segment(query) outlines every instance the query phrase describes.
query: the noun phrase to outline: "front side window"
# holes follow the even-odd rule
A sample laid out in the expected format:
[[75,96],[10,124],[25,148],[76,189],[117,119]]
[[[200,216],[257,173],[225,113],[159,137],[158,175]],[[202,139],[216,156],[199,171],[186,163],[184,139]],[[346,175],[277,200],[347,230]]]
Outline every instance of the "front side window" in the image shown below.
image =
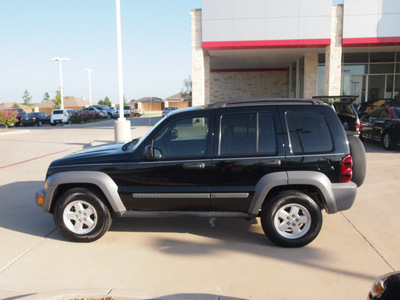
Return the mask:
[[290,144],[291,152],[294,153],[328,152],[333,150],[333,146],[330,132],[324,116],[318,112],[296,111],[288,111],[286,114],[286,119]]
[[209,127],[208,117],[196,117],[194,118],[188,118],[177,120],[168,125],[154,140],[153,145],[155,156],[160,158],[181,157],[205,157],[207,146],[207,139]]

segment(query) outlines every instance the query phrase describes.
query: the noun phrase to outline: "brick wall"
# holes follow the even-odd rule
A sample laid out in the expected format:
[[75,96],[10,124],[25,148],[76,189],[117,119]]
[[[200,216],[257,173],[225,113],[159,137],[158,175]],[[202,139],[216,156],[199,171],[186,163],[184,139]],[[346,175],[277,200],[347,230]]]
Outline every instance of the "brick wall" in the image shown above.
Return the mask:
[[269,71],[267,72],[215,72],[211,73],[211,88],[210,92],[211,104],[220,101],[232,99],[253,98],[287,97],[287,71]]

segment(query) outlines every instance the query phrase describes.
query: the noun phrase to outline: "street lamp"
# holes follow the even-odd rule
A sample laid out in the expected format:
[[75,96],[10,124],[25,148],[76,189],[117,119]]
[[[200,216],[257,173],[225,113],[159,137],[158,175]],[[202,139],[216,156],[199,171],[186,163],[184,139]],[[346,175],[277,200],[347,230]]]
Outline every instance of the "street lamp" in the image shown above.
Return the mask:
[[117,47],[118,53],[117,51],[118,61],[118,69],[119,103],[120,115],[119,119],[115,122],[114,133],[116,141],[129,141],[131,138],[131,125],[130,121],[125,119],[124,114],[123,89],[123,83],[122,60],[122,53],[121,30],[121,11],[120,0],[116,0],[116,12],[117,34]]
[[63,89],[63,85],[62,68],[62,61],[69,61],[69,58],[65,58],[55,57],[50,60],[57,61],[59,62],[60,83],[60,86],[61,102],[60,108],[63,109],[64,109]]
[[91,74],[93,71],[92,69],[88,68],[84,69],[87,71],[88,71],[89,81],[89,96],[90,106],[92,106],[92,94],[91,79]]

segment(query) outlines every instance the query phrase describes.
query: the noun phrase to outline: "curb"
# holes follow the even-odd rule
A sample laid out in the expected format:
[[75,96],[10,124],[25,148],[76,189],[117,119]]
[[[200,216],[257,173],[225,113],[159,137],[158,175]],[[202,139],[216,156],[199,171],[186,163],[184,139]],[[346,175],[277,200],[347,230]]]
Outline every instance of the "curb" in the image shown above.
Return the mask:
[[9,129],[2,131],[0,129],[0,136],[3,135],[9,135],[14,134],[27,133],[31,131],[29,130],[18,130]]
[[143,300],[147,299],[162,300],[247,300],[242,298],[228,297],[218,295],[202,293],[185,293],[165,295],[151,295],[148,293],[138,293],[137,291],[118,289],[107,289],[85,289],[72,291],[70,290],[65,290],[42,293],[13,297],[8,299],[29,300]]

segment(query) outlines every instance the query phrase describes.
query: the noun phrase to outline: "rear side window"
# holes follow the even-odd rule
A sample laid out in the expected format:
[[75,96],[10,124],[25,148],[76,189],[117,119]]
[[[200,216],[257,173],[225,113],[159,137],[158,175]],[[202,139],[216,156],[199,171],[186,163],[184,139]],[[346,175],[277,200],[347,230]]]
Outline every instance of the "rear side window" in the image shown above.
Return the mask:
[[323,115],[317,112],[297,111],[288,111],[286,114],[286,119],[291,152],[294,153],[304,153],[325,152],[329,152],[333,150],[333,145],[331,135],[325,119]]
[[272,115],[268,113],[238,113],[236,114],[227,114],[222,116],[221,120],[220,143],[220,147],[219,151],[220,155],[240,154],[240,155],[261,153],[268,154],[276,154],[276,140],[275,129]]

